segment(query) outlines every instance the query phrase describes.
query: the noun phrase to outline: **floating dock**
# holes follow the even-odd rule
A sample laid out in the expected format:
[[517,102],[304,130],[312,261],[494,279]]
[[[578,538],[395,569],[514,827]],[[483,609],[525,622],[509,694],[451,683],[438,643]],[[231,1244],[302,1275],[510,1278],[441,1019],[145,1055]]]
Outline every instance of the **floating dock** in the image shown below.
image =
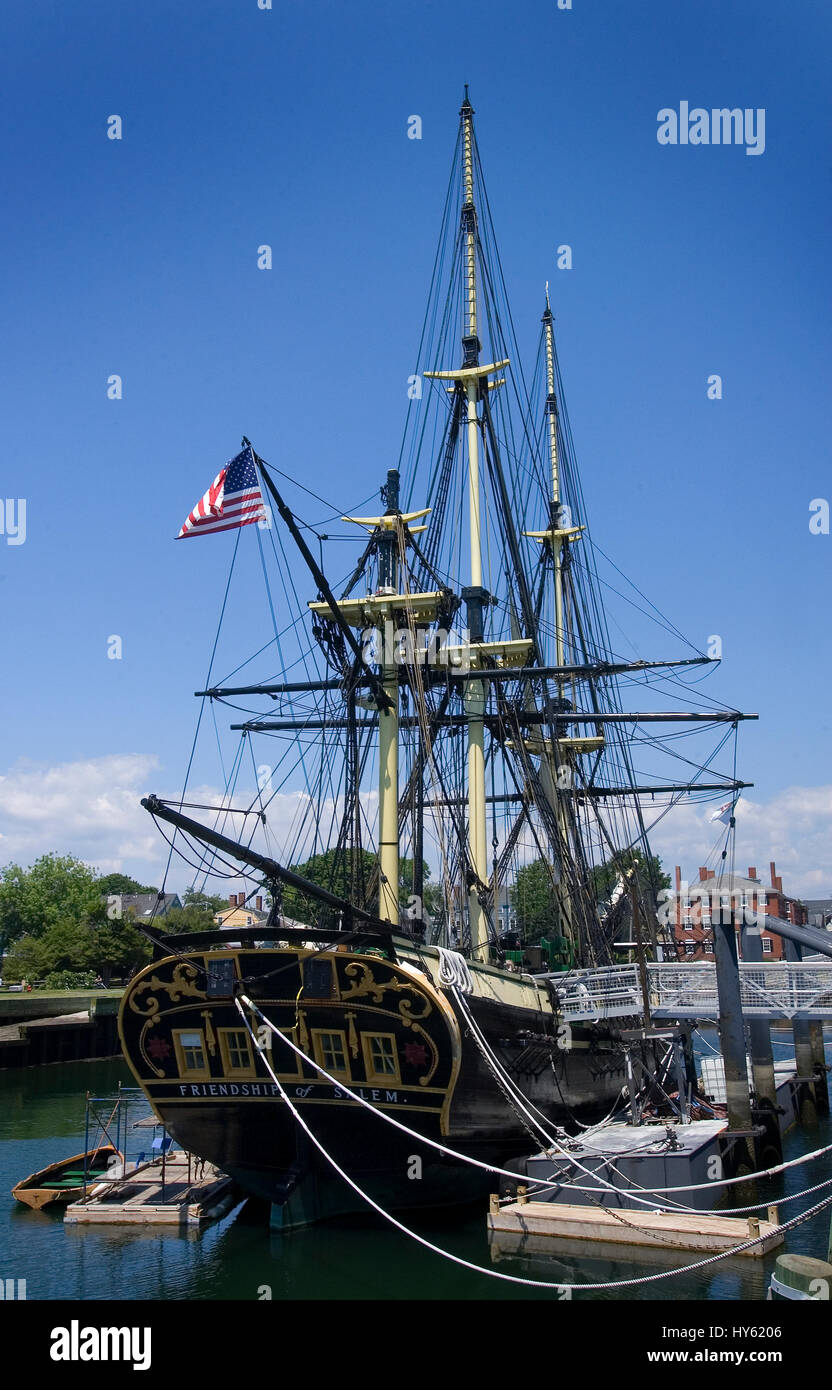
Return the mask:
[[230,1210],[239,1198],[232,1179],[209,1163],[201,1164],[192,1156],[177,1152],[161,1158],[142,1164],[122,1178],[104,1181],[91,1185],[85,1198],[73,1203],[67,1207],[64,1219],[67,1224],[83,1224],[196,1226],[219,1219]]
[[[731,1249],[751,1239],[765,1238],[750,1248],[737,1254],[757,1258],[783,1243],[784,1237],[774,1224],[762,1220],[687,1214],[625,1211],[601,1207],[521,1200],[501,1205],[494,1200],[488,1218],[490,1240],[498,1245],[503,1234],[511,1239],[512,1253],[522,1253],[522,1238],[546,1237],[579,1239],[587,1242],[624,1244],[633,1246],[694,1251],[711,1254]],[[540,1251],[539,1240],[534,1247]]]
[[[515,1167],[526,1172],[533,1190],[518,1189],[517,1200],[503,1202],[492,1196],[488,1221],[492,1255],[543,1251],[548,1240],[622,1245],[644,1248],[717,1254],[752,1240],[759,1242],[740,1254],[757,1258],[783,1243],[775,1211],[770,1209],[771,1220],[711,1214],[727,1189],[721,1178],[729,1175],[734,1139],[724,1118],[681,1123],[611,1124],[570,1143],[568,1149],[537,1154],[518,1161]],[[674,1196],[699,1211],[658,1211],[653,1209]]]
[[[516,1162],[515,1167],[527,1175],[530,1183],[558,1183],[543,1193],[530,1194],[536,1203],[573,1205],[591,1202],[644,1212],[649,1208],[643,1202],[634,1200],[627,1190],[649,1200],[654,1190],[701,1184],[700,1190],[679,1193],[683,1204],[708,1210],[717,1206],[726,1188],[718,1179],[729,1172],[726,1161],[732,1144],[726,1119],[713,1119],[674,1124],[652,1123],[634,1126],[623,1123],[612,1124],[582,1138],[573,1139],[568,1150],[531,1156]],[[654,1198],[657,1206],[665,1200],[660,1190]],[[582,1186],[593,1188],[592,1198],[580,1190]]]

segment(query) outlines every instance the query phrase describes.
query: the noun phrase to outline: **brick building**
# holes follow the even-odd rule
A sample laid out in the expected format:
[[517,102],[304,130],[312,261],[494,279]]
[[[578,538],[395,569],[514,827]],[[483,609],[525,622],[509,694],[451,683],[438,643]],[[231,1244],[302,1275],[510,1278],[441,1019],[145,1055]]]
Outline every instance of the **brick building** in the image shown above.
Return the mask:
[[[700,866],[698,880],[691,884],[684,883],[678,865],[675,870],[674,917],[674,937],[679,959],[714,960],[713,921],[720,910],[734,911],[737,928],[738,952],[741,956],[739,929],[745,916],[746,923],[751,920],[751,914],[760,915],[760,926],[765,915],[800,924],[808,923],[808,910],[803,902],[784,893],[781,877],[777,875],[775,862],[770,862],[770,884],[764,884],[758,876],[756,867],[748,867],[747,876],[724,873],[718,885],[716,871]],[[764,959],[778,960],[784,956],[783,941],[779,935],[762,929],[761,938]]]

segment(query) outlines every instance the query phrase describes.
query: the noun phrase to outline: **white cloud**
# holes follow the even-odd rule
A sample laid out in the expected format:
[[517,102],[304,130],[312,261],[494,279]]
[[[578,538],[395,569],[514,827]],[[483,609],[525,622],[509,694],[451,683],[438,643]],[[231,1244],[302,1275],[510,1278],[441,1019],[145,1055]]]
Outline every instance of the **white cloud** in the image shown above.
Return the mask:
[[[103,872],[123,871],[149,882],[160,882],[167,856],[167,846],[140,804],[160,766],[153,754],[117,754],[51,766],[21,761],[0,778],[0,865],[13,860],[27,865],[45,852],[74,853]],[[775,860],[787,892],[810,898],[832,896],[832,785],[786,788],[764,803],[741,797],[736,811],[736,867],[742,872],[751,864],[767,877],[769,860]],[[670,873],[677,862],[690,882],[696,878],[699,864],[713,863],[725,827],[710,821],[713,805],[681,804],[659,822],[648,838]],[[316,847],[314,805],[302,792],[282,792],[273,797],[268,808],[266,831],[259,825],[252,841],[256,848],[287,863],[300,861]],[[189,789],[187,801],[220,807],[223,795],[216,787],[205,785]],[[230,816],[217,827],[233,838],[248,839],[253,822]],[[168,885],[180,891],[193,879],[193,870],[175,859]],[[374,792],[363,797],[365,815],[372,826],[378,808]],[[331,801],[324,805],[319,825],[323,835],[337,806]],[[235,805],[254,804],[253,790],[237,788]],[[643,809],[648,828],[660,809],[647,802]],[[210,812],[194,809],[189,813],[211,825],[216,820]],[[216,882],[211,886],[219,893],[237,886]],[[438,852],[432,845],[438,873]]]
[[148,831],[147,816],[139,804],[151,773],[160,766],[155,755],[121,753],[48,767],[22,760],[0,778],[0,861],[29,863],[46,852],[73,853],[106,871],[122,869],[125,860],[152,862],[160,860],[158,840]]
[[[736,871],[744,873],[750,865],[757,868],[759,877],[767,879],[769,862],[775,861],[785,892],[808,898],[832,896],[832,784],[813,787],[789,787],[763,802],[742,796],[736,807]],[[714,808],[706,805],[679,805],[649,835],[651,845],[669,871],[678,863],[689,882],[697,879],[699,865],[717,866],[713,854],[723,847],[726,828],[709,820]],[[656,812],[647,802],[643,808],[647,825]]]
[[[139,802],[158,781],[159,758],[150,754],[118,754],[49,766],[22,760],[0,778],[0,865],[15,861],[26,866],[45,853],[73,853],[102,872],[124,872],[147,882],[162,883],[169,846]],[[268,803],[266,828],[252,818],[230,815],[217,817],[204,807],[222,807],[224,794],[215,786],[202,785],[188,788],[184,812],[230,837],[252,843],[254,848],[285,863],[297,862],[323,846],[315,841],[316,831],[323,834],[338,806],[331,800],[325,803],[316,817],[314,801],[303,792],[281,792],[270,798],[266,788],[262,796]],[[166,886],[181,893],[193,880],[196,869],[174,855]],[[257,805],[254,788],[236,787],[234,805],[244,807]],[[208,890],[223,893],[244,887],[244,880],[209,880]],[[374,817],[376,799],[370,794],[365,809]],[[179,845],[197,867],[197,859],[180,840]]]

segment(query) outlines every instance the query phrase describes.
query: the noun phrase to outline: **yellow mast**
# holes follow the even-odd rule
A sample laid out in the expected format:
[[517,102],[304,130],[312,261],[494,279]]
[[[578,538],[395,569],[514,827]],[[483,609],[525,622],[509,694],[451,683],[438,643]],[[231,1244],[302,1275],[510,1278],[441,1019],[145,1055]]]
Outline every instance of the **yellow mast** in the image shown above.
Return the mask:
[[[499,379],[489,383],[490,375],[509,365],[508,359],[484,365],[479,363],[477,260],[477,217],[474,199],[474,168],[473,111],[466,88],[460,114],[462,121],[463,201],[461,216],[465,258],[463,366],[447,371],[425,372],[426,377],[456,382],[465,391],[466,403],[468,472],[467,479],[470,547],[470,585],[461,591],[467,607],[470,664],[474,669],[491,664],[523,664],[532,646],[530,639],[485,641],[483,611],[490,598],[483,586],[481,527],[480,457],[480,418],[477,406],[484,392],[501,384]],[[466,684],[465,706],[468,740],[468,853],[472,879],[468,887],[468,908],[472,958],[487,962],[489,946],[487,917],[479,899],[488,881],[487,832],[484,757],[484,716],[487,690],[484,681],[472,680]]]
[[[480,681],[470,681],[466,688],[465,709],[468,720],[468,780],[469,856],[472,870],[481,885],[488,879],[484,754],[484,735],[485,685]],[[479,349],[476,262],[476,217],[474,203],[472,106],[468,100],[467,95],[462,107],[464,200],[463,212],[466,240],[466,288],[465,357],[477,358]],[[480,379],[471,375],[465,383],[467,403],[468,483],[470,547],[470,582],[472,590],[482,589],[481,526],[478,399]],[[480,901],[477,883],[469,887],[468,900],[472,958],[486,961],[488,954],[487,922]],[[475,641],[482,638],[482,597],[474,593],[472,599],[475,607],[479,605],[479,630],[470,634]]]
[[[376,628],[380,650],[381,679],[388,706],[379,710],[378,818],[379,896],[379,918],[399,929],[399,827],[398,822],[399,778],[399,673],[393,641],[393,620],[406,611],[425,622],[434,621],[442,595],[440,591],[413,594],[401,592],[399,551],[402,532],[421,532],[425,526],[410,527],[410,523],[427,516],[429,508],[402,514],[399,509],[399,473],[391,468],[383,492],[387,505],[385,515],[373,517],[343,517],[344,521],[365,527],[376,535],[379,559],[378,588],[375,594],[342,600],[338,606],[342,618],[357,629]],[[309,604],[312,613],[331,618],[331,610],[327,602],[317,601]]]
[[[553,324],[547,282],[546,293],[546,309],[543,316],[547,372],[547,400],[548,432],[552,487],[552,528],[559,526],[560,500],[559,465],[557,447],[557,408],[555,384]],[[565,664],[565,650],[563,614],[563,578],[562,571],[563,549],[563,536],[553,536],[552,544],[554,569],[555,599],[556,666],[561,667]],[[563,678],[558,676],[558,696],[563,699],[564,685]]]
[[[567,664],[563,575],[565,553],[569,544],[580,537],[583,527],[563,526],[557,432],[557,408],[553,318],[546,284],[546,308],[543,316],[547,378],[546,404],[551,481],[550,526],[545,530],[525,533],[551,547],[554,573],[555,621],[555,657],[558,668]],[[603,743],[603,736],[596,735],[587,737],[559,737],[553,742],[543,739],[530,746],[530,751],[539,753],[541,778],[546,796],[556,815],[562,850],[570,845],[569,820],[565,798],[571,790],[575,753],[597,750]],[[574,940],[572,903],[567,892],[560,893],[561,933]],[[559,673],[557,680],[559,702],[564,699],[565,681]]]
[[[382,668],[383,689],[390,702],[389,707],[379,713],[379,917],[399,929],[399,841],[398,818],[399,759],[398,674],[395,666],[385,659]],[[389,645],[382,639],[382,647]]]
[[[563,600],[563,556],[564,536],[554,534],[560,523],[560,487],[557,445],[557,407],[555,383],[553,323],[547,283],[546,292],[546,309],[543,317],[546,349],[548,435],[552,485],[552,507],[551,512],[555,599],[556,666],[565,666],[565,642]],[[559,830],[561,850],[569,844],[567,818],[563,795],[553,774],[553,762],[557,767],[558,757],[553,758],[548,750],[544,750],[540,766],[545,769],[544,783],[551,803],[553,798]],[[572,905],[568,892],[560,892],[561,933],[574,941]],[[564,698],[564,681],[560,674],[557,681],[559,700]]]

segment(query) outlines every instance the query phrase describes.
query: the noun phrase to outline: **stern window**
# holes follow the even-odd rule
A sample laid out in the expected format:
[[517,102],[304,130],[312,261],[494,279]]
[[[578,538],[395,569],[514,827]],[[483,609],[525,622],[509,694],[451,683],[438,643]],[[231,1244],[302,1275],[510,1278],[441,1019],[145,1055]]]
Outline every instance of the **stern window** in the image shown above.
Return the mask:
[[349,1068],[347,1059],[346,1036],[344,1032],[327,1032],[319,1030],[312,1030],[313,1048],[315,1059],[325,1070],[331,1074],[349,1079]]
[[219,1029],[220,1043],[226,1074],[255,1076],[255,1069],[252,1059],[249,1037],[245,1030],[229,1029]]
[[174,1030],[173,1037],[180,1075],[203,1079],[211,1076],[206,1056],[202,1030]]
[[401,1082],[394,1034],[362,1034],[362,1041],[367,1079],[369,1081],[380,1080]]

